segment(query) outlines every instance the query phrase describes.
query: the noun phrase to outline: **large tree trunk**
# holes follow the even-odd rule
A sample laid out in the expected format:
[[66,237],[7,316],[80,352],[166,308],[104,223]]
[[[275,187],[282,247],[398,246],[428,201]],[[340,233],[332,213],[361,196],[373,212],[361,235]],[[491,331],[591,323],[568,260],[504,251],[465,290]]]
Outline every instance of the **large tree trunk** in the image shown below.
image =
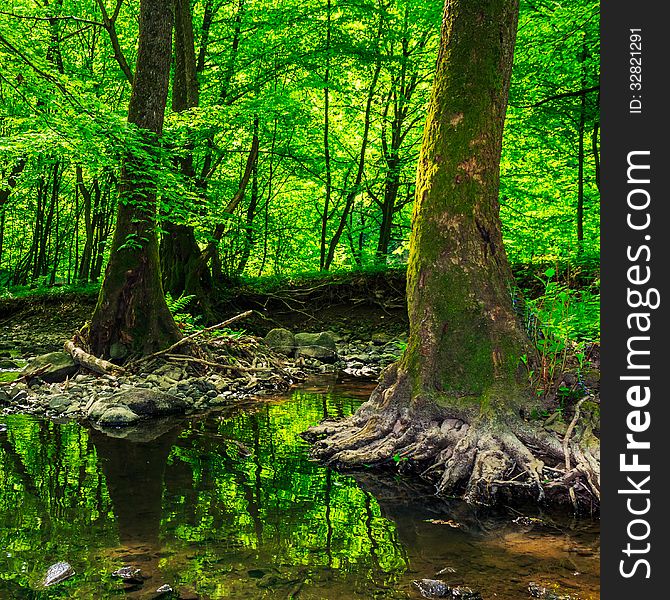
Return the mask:
[[129,107],[128,122],[138,127],[143,138],[143,153],[132,153],[125,160],[120,181],[116,228],[112,243],[110,259],[90,326],[89,342],[92,353],[104,357],[120,357],[127,353],[144,354],[159,350],[179,339],[180,335],[165,301],[161,279],[156,228],[156,191],[150,172],[156,168],[154,160],[158,137],[162,131],[169,81],[173,14],[171,0],[142,0],[140,6],[140,27],[137,63]]
[[[522,419],[533,401],[526,363],[533,364],[534,351],[514,313],[511,298],[512,277],[502,242],[498,200],[501,147],[518,14],[518,0],[446,0],[436,75],[419,164],[408,270],[409,342],[403,358],[385,373],[378,388],[353,417],[343,422],[324,422],[307,434],[317,441],[313,453],[335,465],[355,466],[396,461],[433,479],[442,494],[462,493],[468,501],[488,503],[496,499],[499,491],[512,489],[542,497],[544,476],[542,459],[572,467],[559,439]],[[598,494],[596,451],[585,453],[575,446],[572,455],[594,494]],[[581,427],[578,434],[591,440],[590,432]]]
[[[214,320],[213,303],[213,283],[209,269],[200,267],[201,250],[197,242],[193,225],[166,222],[164,228],[165,232],[161,241],[160,254],[164,289],[169,292],[176,298],[183,294],[195,296],[200,311],[208,323]],[[192,13],[189,0],[173,0],[175,17],[174,38],[174,52],[175,60],[172,93],[172,110],[176,113],[197,107],[199,103],[199,88],[198,84]],[[196,178],[192,147],[188,147],[186,154],[179,160],[178,165],[184,177],[195,185]]]

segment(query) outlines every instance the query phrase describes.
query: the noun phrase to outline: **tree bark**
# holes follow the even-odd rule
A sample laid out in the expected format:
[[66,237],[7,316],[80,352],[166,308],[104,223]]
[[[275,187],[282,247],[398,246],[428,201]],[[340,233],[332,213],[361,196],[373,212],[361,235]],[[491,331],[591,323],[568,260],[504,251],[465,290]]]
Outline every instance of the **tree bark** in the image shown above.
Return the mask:
[[151,178],[151,170],[156,168],[153,159],[163,125],[169,80],[173,15],[171,0],[142,0],[140,6],[140,29],[137,61],[127,120],[139,128],[143,146],[142,152],[132,151],[125,160],[120,181],[116,228],[113,239],[110,257],[96,307],[89,328],[89,344],[93,354],[106,358],[114,355],[152,353],[169,345],[181,337],[165,301],[161,279],[156,228],[156,190]]
[[[498,202],[500,157],[518,14],[518,0],[446,0],[439,55],[418,170],[407,282],[410,331],[408,346],[401,360],[386,371],[379,386],[352,418],[340,422],[326,421],[305,434],[315,441],[314,455],[336,465],[347,467],[396,462],[435,481],[439,494],[462,494],[467,501],[492,504],[503,490],[523,491],[536,498],[544,496],[543,457],[555,461],[566,458],[559,440],[521,417],[532,404],[527,364],[533,365],[534,351],[514,312],[511,299],[512,276],[503,246]],[[598,494],[599,451],[591,447],[580,455],[578,470],[591,482],[592,494]]]

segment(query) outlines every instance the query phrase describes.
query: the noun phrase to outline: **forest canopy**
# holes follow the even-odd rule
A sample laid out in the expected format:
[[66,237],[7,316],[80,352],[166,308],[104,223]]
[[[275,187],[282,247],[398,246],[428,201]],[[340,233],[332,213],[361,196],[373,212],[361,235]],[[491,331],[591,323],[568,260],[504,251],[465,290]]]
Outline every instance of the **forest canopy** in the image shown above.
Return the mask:
[[[175,27],[168,107],[160,148],[148,158],[148,176],[157,184],[165,290],[176,295],[190,291],[188,282],[165,266],[185,255],[166,247],[166,240],[181,236],[207,265],[206,277],[221,284],[240,277],[283,276],[313,271],[398,266],[406,262],[418,156],[437,55],[442,3],[419,0],[198,0],[190,2],[175,1]],[[0,287],[98,282],[109,255],[123,158],[145,152],[140,131],[126,120],[136,61],[139,3],[116,0],[15,0],[4,4],[0,16]],[[503,150],[500,199],[506,249],[512,263],[598,260],[599,214],[599,5],[592,0],[562,2],[522,0]]]

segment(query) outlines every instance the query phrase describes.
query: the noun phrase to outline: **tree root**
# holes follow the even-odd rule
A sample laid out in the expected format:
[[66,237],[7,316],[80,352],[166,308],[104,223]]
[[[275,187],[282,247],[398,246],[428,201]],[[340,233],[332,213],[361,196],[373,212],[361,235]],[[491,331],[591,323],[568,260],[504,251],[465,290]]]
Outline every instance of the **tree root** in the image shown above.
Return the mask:
[[600,496],[599,469],[599,442],[588,427],[580,427],[576,418],[564,440],[535,424],[524,421],[519,417],[509,415],[493,418],[474,412],[468,416],[463,410],[452,410],[428,401],[415,398],[410,402],[410,390],[406,377],[393,365],[384,375],[380,384],[371,397],[353,416],[341,421],[325,421],[305,432],[304,436],[314,443],[312,455],[339,469],[396,463],[400,468],[415,471],[435,483],[438,494],[446,496],[460,495],[469,503],[491,505],[503,498],[519,498],[560,502],[571,501],[575,507],[598,505]]

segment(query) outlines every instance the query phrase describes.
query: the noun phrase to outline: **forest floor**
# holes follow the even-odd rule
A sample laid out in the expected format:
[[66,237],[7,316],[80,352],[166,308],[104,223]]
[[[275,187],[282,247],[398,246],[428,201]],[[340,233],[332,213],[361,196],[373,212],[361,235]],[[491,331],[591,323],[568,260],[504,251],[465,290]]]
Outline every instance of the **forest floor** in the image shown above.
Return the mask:
[[[91,410],[100,393],[107,397],[138,386],[178,396],[189,409],[200,411],[256,395],[281,393],[310,374],[331,373],[374,379],[402,354],[407,338],[408,323],[405,302],[405,280],[403,271],[390,271],[383,273],[333,275],[264,286],[252,285],[231,290],[227,298],[220,303],[218,316],[223,320],[247,311],[253,313],[232,325],[237,337],[209,341],[209,346],[199,337],[195,360],[175,364],[160,357],[151,364],[109,380],[74,368],[65,383],[44,381],[45,377],[27,378],[16,372],[35,356],[56,352],[62,357],[63,344],[90,318],[96,301],[96,293],[62,293],[0,300],[0,382],[19,378],[15,384],[0,387],[0,405],[4,399],[6,412],[28,412],[79,419],[100,417],[101,407]],[[599,398],[599,346],[591,345],[583,359],[567,354],[558,365],[551,381],[545,382],[542,410],[533,417],[546,420],[546,427],[560,435],[567,430],[577,402],[584,397]],[[279,328],[289,332],[290,343],[294,345],[294,334],[301,336],[325,332],[328,349],[324,356],[292,349],[290,359],[261,341],[271,331]],[[237,372],[232,368],[213,374],[203,367],[204,361],[237,365]],[[534,282],[534,274],[526,274],[527,281]],[[142,401],[146,404],[149,392],[143,392]]]

